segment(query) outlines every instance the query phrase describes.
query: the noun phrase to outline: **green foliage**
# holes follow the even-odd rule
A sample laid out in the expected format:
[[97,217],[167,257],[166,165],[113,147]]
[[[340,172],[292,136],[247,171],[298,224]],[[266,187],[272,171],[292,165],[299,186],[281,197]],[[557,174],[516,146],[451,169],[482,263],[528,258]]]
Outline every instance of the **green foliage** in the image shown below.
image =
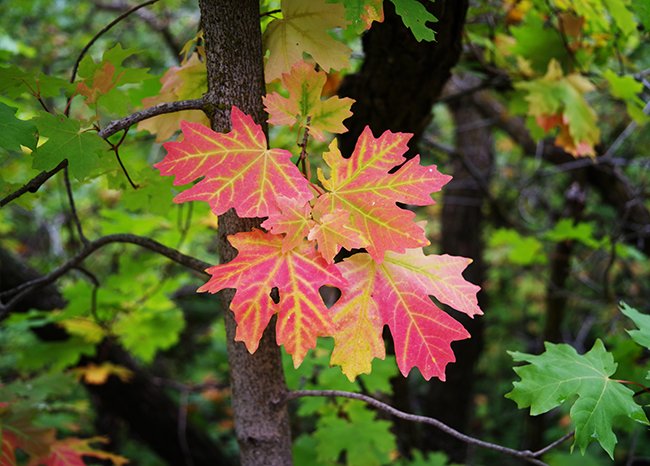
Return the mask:
[[384,420],[378,420],[375,413],[359,402],[350,401],[341,403],[338,410],[332,410],[321,415],[317,422],[317,429],[314,435],[317,442],[316,451],[318,459],[326,463],[333,463],[345,452],[346,464],[352,466],[377,466],[388,463],[390,459],[390,453],[396,448],[395,437],[390,433],[391,423]]
[[404,25],[410,29],[418,42],[423,41],[433,41],[435,38],[435,32],[426,23],[434,23],[438,21],[436,17],[427,11],[425,6],[416,0],[391,0],[395,7],[396,12],[402,19]]
[[650,315],[640,313],[639,311],[623,302],[620,302],[620,308],[621,312],[633,321],[638,328],[638,330],[629,330],[627,331],[634,341],[647,349],[650,349]]
[[16,109],[6,105],[0,101],[0,146],[6,150],[21,151],[21,145],[30,148],[34,148],[36,140],[35,138],[36,130],[35,126],[31,123],[27,121],[21,120],[15,117]]
[[579,355],[570,345],[545,343],[545,352],[541,355],[536,356],[519,352],[510,352],[515,362],[525,362],[530,364],[514,368],[521,381],[514,383],[514,389],[505,396],[516,401],[520,408],[530,407],[531,415],[540,415],[578,396],[571,409],[570,414],[576,430],[575,443],[583,453],[590,442],[596,439],[612,459],[617,439],[613,431],[613,422],[620,417],[626,417],[648,425],[646,416],[641,407],[633,399],[634,392],[619,382],[611,378],[617,367],[611,354],[606,351],[602,341],[597,340],[592,349],[583,355]]
[[47,138],[47,142],[38,147],[34,152],[33,167],[40,170],[50,170],[57,166],[62,160],[67,159],[70,172],[77,180],[82,180],[91,174],[98,167],[101,156],[106,154],[108,146],[94,131],[82,127],[82,123],[78,120],[68,118],[62,114],[55,115],[45,112],[41,112],[35,122],[40,138]]

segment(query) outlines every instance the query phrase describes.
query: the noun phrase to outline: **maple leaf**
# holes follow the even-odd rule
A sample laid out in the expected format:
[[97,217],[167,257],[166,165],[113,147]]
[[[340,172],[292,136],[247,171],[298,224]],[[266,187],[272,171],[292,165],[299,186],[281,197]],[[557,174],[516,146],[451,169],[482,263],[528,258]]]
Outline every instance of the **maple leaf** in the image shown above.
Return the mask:
[[348,160],[342,157],[335,140],[330,146],[330,150],[322,156],[330,169],[330,179],[326,178],[322,170],[318,169],[318,177],[327,192],[316,200],[314,210],[324,213],[344,210],[350,214],[349,225],[360,233],[366,242],[364,246],[375,260],[381,262],[386,251],[402,252],[409,248],[423,246],[429,244],[422,229],[413,222],[415,213],[397,207],[396,202],[417,205],[429,205],[434,203],[430,194],[441,189],[452,177],[439,173],[435,166],[419,166],[419,154],[405,162],[403,155],[408,149],[407,144],[411,134],[386,132],[376,139],[367,126],[358,139],[353,155]]
[[109,362],[105,362],[99,365],[92,363],[82,367],[78,367],[72,370],[78,376],[76,377],[82,378],[86,384],[101,385],[105,383],[111,375],[115,375],[117,377],[123,382],[127,382],[133,377],[133,372],[124,366],[116,365]]
[[83,180],[86,176],[90,175],[99,164],[101,154],[107,151],[106,142],[99,137],[96,132],[82,129],[80,121],[68,118],[64,115],[41,112],[39,116],[34,120],[40,137],[48,138],[47,142],[39,146],[33,153],[33,168],[41,170],[50,170],[57,166],[63,159],[68,159],[70,173],[79,180]]
[[302,60],[304,52],[310,54],[317,63],[325,70],[347,68],[351,50],[345,45],[329,35],[328,30],[337,27],[343,27],[347,24],[344,7],[338,4],[326,3],[326,0],[312,0],[308,2],[300,0],[281,0],[282,18],[277,18],[270,22],[264,34],[265,48],[271,51],[265,66],[265,80],[269,82],[279,78],[283,72],[289,71],[295,63]]
[[595,155],[594,146],[599,140],[600,132],[596,125],[596,114],[584,98],[584,94],[593,90],[593,85],[584,77],[575,73],[565,76],[559,63],[554,59],[549,62],[547,72],[544,77],[526,82],[517,83],[514,87],[527,91],[525,98],[529,105],[529,114],[535,118],[540,126],[546,131],[556,127],[560,128],[555,143],[574,156]]
[[522,380],[513,383],[514,389],[505,396],[515,401],[519,408],[530,407],[531,415],[537,415],[547,412],[568,400],[576,400],[569,413],[575,426],[574,445],[578,445],[583,453],[590,442],[596,439],[613,460],[614,447],[617,441],[611,426],[615,418],[626,417],[647,425],[648,421],[641,406],[634,402],[634,392],[619,382],[610,378],[617,369],[612,354],[607,352],[601,340],[597,340],[591,350],[583,355],[578,354],[571,346],[564,344],[545,343],[545,352],[540,355],[532,355],[518,352],[509,352],[515,361],[529,363],[513,369]]
[[311,241],[315,240],[318,245],[318,250],[321,255],[328,263],[332,263],[334,258],[342,247],[348,250],[356,248],[362,248],[367,242],[363,237],[360,231],[356,229],[349,224],[350,213],[341,209],[336,209],[330,212],[322,213],[317,209],[312,214],[317,217],[314,226],[309,230],[308,239]]
[[462,276],[462,272],[472,260],[448,255],[424,255],[422,248],[407,250],[403,255],[388,251],[382,264],[375,262],[369,254],[356,254],[337,265],[342,275],[351,286],[342,289],[342,296],[331,309],[336,325],[334,336],[335,346],[331,363],[341,365],[344,373],[352,380],[360,373],[370,371],[370,364],[373,357],[383,357],[382,327],[388,325],[394,340],[396,360],[401,373],[406,376],[412,367],[418,367],[426,380],[434,376],[445,380],[445,365],[456,360],[450,346],[452,341],[464,339],[470,336],[460,323],[436,306],[429,296],[434,296],[438,301],[472,317],[483,312],[478,306],[476,295],[480,287],[467,282]]
[[[185,60],[181,65],[169,68],[160,80],[162,84],[160,92],[155,96],[143,99],[142,104],[147,107],[162,103],[198,98],[207,91],[207,74],[205,61],[201,59],[199,54],[192,54],[189,59]],[[138,122],[137,130],[146,130],[156,135],[156,141],[161,142],[171,137],[179,129],[181,121],[193,122],[208,125],[210,121],[202,110],[186,110],[157,116]]]
[[360,33],[370,28],[373,21],[382,22],[384,19],[383,0],[343,0],[343,4],[345,7],[346,18],[351,24],[356,32]]
[[103,437],[96,437],[85,439],[76,438],[72,437],[57,441],[52,445],[49,453],[45,456],[34,458],[28,463],[28,466],[86,466],[86,462],[83,459],[84,456],[110,461],[114,466],[122,466],[128,463],[129,460],[121,456],[93,448],[90,443],[108,443],[107,439]]
[[267,141],[260,125],[255,124],[252,118],[233,106],[231,116],[233,129],[228,133],[217,133],[202,125],[182,121],[183,141],[165,143],[164,147],[168,152],[164,159],[155,165],[163,175],[175,175],[174,185],[186,184],[202,176],[201,181],[175,197],[174,201],[178,203],[196,200],[208,202],[216,216],[234,207],[240,217],[265,217],[278,210],[275,200],[280,196],[292,198],[297,202],[306,202],[312,198],[309,183],[291,161],[291,153],[281,149],[267,149]]
[[[264,330],[273,315],[277,313],[276,333],[278,344],[284,344],[288,353],[292,355],[295,367],[301,363],[308,350],[314,347],[318,336],[330,335],[332,330],[331,317],[319,294],[319,288],[324,285],[343,287],[345,282],[336,268],[326,263],[315,250],[312,244],[305,242],[296,248],[283,252],[283,237],[258,230],[228,236],[229,241],[239,252],[236,258],[228,263],[214,266],[206,270],[213,277],[197,291],[215,293],[226,288],[237,289],[230,305],[237,323],[236,340],[244,342],[251,354],[257,349]],[[279,302],[275,303],[270,294],[273,288],[278,288]]]
[[265,109],[270,115],[268,122],[275,125],[288,125],[292,127],[297,124],[302,128],[308,128],[314,138],[321,141],[325,140],[324,130],[331,133],[342,133],[348,130],[341,122],[352,115],[350,108],[355,101],[349,98],[331,97],[325,100],[320,99],[327,80],[326,72],[315,70],[311,64],[301,61],[293,65],[290,72],[282,75],[282,83],[289,93],[289,97],[285,98],[276,92],[267,95],[263,98]]
[[290,250],[302,244],[304,239],[308,234],[311,228],[314,223],[311,219],[311,208],[308,202],[304,203],[297,203],[292,199],[280,195],[276,201],[279,210],[270,213],[268,219],[263,222],[261,226],[274,234],[285,234],[284,238],[282,242],[282,248],[283,252]]

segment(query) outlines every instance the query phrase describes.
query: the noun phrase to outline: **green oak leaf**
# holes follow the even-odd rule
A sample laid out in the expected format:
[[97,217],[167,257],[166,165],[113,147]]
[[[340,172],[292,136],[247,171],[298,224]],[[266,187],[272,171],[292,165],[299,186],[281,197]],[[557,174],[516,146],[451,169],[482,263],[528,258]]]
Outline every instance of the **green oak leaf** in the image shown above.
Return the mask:
[[59,114],[55,115],[43,112],[35,121],[40,136],[49,139],[45,143],[38,147],[34,152],[33,168],[41,170],[50,170],[57,166],[63,159],[68,159],[70,173],[76,178],[81,180],[88,176],[99,163],[99,156],[108,149],[107,144],[93,131],[81,129],[81,122],[71,119]]
[[601,340],[597,340],[591,350],[583,355],[578,354],[575,349],[566,344],[545,343],[545,352],[540,355],[532,355],[518,352],[509,352],[516,362],[526,362],[530,364],[513,368],[521,380],[513,383],[514,389],[505,396],[515,401],[519,408],[530,407],[530,415],[537,415],[547,412],[568,400],[578,397],[570,410],[570,416],[575,427],[574,447],[576,444],[583,453],[590,442],[596,439],[613,460],[613,452],[617,439],[612,429],[614,419],[624,416],[641,423],[649,424],[644,411],[633,399],[634,392],[622,384],[610,378],[617,366],[611,353],[607,352]]
[[423,4],[416,0],[391,0],[395,7],[396,12],[402,19],[404,25],[410,29],[418,42],[423,40],[427,41],[431,41],[435,40],[435,31],[426,24],[432,22],[438,22],[438,20],[433,14],[429,13]]
[[0,102],[0,147],[8,150],[21,151],[21,145],[34,149],[36,141],[36,128],[31,122],[18,119],[15,116],[16,109]]

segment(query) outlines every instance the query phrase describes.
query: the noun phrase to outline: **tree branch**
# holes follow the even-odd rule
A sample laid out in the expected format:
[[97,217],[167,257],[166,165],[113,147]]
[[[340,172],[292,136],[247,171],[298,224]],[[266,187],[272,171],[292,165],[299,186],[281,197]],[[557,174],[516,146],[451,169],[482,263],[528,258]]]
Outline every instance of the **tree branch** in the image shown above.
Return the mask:
[[[138,10],[136,15],[154,31],[160,34],[163,38],[165,43],[173,56],[178,60],[181,48],[181,44],[178,43],[168,27],[167,21],[159,19],[155,14],[147,10]],[[100,9],[117,12],[124,12],[129,9],[129,4],[123,1],[118,1],[110,3],[105,3],[97,0],[93,3]]]
[[5,305],[0,304],[0,321],[7,317],[18,302],[31,293],[40,288],[54,282],[71,270],[76,268],[92,253],[105,246],[112,243],[128,243],[137,245],[162,255],[183,266],[206,275],[205,269],[212,265],[190,256],[186,255],[175,249],[165,246],[158,242],[149,238],[130,234],[115,234],[102,237],[86,244],[80,252],[50,273],[0,293],[0,297],[13,296]]
[[431,425],[448,434],[468,444],[496,451],[504,454],[522,459],[532,464],[543,466],[547,465],[538,458],[550,450],[573,436],[573,432],[566,435],[543,448],[535,452],[528,450],[517,450],[475,438],[462,433],[452,428],[440,421],[434,418],[407,413],[397,409],[372,397],[363,394],[338,390],[294,390],[287,393],[286,397],[282,402],[303,397],[340,397],[358,400],[396,417],[407,421]]
[[144,7],[155,3],[160,0],[149,0],[141,4],[135,6],[122,14],[116,18],[98,32],[95,35],[86,45],[79,54],[75,63],[71,74],[70,83],[74,83],[80,62],[93,44],[105,33],[121,21],[138,10]]
[[101,137],[105,139],[120,131],[125,129],[143,120],[164,114],[177,112],[187,110],[205,110],[207,106],[207,99],[204,97],[200,97],[202,98],[171,102],[161,103],[134,113],[121,119],[112,121],[103,129],[97,134]]
[[68,165],[68,160],[64,158],[56,167],[49,171],[44,171],[40,173],[20,188],[7,196],[0,200],[0,208],[1,208],[24,194],[28,192],[34,193],[48,180]]

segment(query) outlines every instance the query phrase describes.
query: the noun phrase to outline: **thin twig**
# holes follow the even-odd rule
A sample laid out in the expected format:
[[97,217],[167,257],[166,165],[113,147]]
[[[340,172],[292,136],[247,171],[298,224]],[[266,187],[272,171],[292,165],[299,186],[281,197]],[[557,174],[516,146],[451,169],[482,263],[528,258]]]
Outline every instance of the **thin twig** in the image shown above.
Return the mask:
[[212,265],[193,257],[186,255],[175,249],[165,246],[150,238],[129,234],[114,234],[102,237],[86,244],[83,249],[70,259],[48,274],[33,280],[23,283],[18,286],[0,293],[0,297],[13,296],[5,305],[0,304],[0,321],[7,317],[17,303],[34,291],[56,281],[72,269],[76,268],[91,254],[104,246],[114,243],[128,243],[137,245],[162,255],[177,263],[207,276],[205,269]]
[[458,431],[438,420],[434,418],[406,413],[395,408],[372,397],[363,394],[338,390],[294,390],[287,393],[284,401],[295,399],[302,397],[341,397],[363,401],[371,406],[388,413],[398,418],[408,421],[431,425],[448,434],[466,443],[492,450],[511,456],[519,458],[539,466],[546,466],[546,463],[538,459],[541,455],[545,453],[550,449],[558,445],[571,436],[566,436],[544,448],[536,452],[528,450],[516,450],[500,445],[488,442],[469,436]]
[[160,0],[149,0],[141,4],[137,5],[120,15],[99,31],[95,35],[86,45],[79,54],[75,63],[71,74],[70,83],[75,81],[79,65],[81,61],[92,45],[105,33],[121,21],[136,11],[144,7],[158,2]]
[[[158,115],[177,112],[185,110],[204,110],[207,104],[207,100],[204,96],[202,98],[163,103],[153,106],[134,113],[118,120],[111,121],[103,130],[99,131],[98,135],[104,139],[106,139],[120,131],[124,130],[139,122]],[[34,193],[50,178],[63,169],[68,166],[68,160],[66,159],[59,163],[54,169],[42,172],[36,176],[22,187],[0,200],[0,208],[28,192]]]
[[[147,10],[139,10],[136,15],[154,31],[161,34],[168,48],[175,59],[179,59],[179,52],[181,48],[180,44],[177,43],[176,39],[171,32],[168,26],[168,21],[159,18],[153,13]],[[129,6],[126,2],[120,1],[112,3],[104,3],[100,1],[95,1],[94,4],[99,8],[105,10],[119,12],[123,12],[127,10]]]
[[571,438],[575,435],[575,431],[573,431],[568,433],[556,440],[552,442],[548,445],[534,452],[533,451],[533,456],[537,458],[542,456],[548,452],[566,441]]
[[299,157],[299,161],[301,164],[303,174],[307,180],[311,180],[311,171],[310,164],[308,159],[307,146],[309,139],[309,127],[311,120],[311,116],[308,116],[306,120],[302,141],[298,145],[301,149]]
[[163,114],[177,112],[185,110],[205,110],[208,100],[204,97],[200,97],[202,98],[163,103],[141,110],[121,119],[112,121],[103,129],[97,135],[105,139],[113,135],[118,132],[146,119]]
[[130,128],[126,128],[122,136],[117,144],[111,144],[111,148],[115,154],[117,160],[123,172],[133,189],[137,189],[140,187],[134,183],[127,170],[119,154],[119,148],[125,139],[128,132]]
[[20,188],[7,196],[0,200],[0,208],[1,208],[24,194],[28,192],[36,193],[41,186],[48,180],[68,165],[68,160],[64,158],[56,167],[51,170],[41,172]]
[[101,324],[101,320],[98,318],[97,311],[97,296],[100,283],[97,277],[91,272],[82,266],[78,265],[73,268],[80,272],[89,279],[93,286],[91,294],[91,305],[90,312],[95,321]]
[[83,232],[82,225],[76,210],[73,193],[71,186],[69,175],[69,169],[67,165],[64,169],[64,179],[71,215],[81,242],[85,245],[89,242],[88,241]]

